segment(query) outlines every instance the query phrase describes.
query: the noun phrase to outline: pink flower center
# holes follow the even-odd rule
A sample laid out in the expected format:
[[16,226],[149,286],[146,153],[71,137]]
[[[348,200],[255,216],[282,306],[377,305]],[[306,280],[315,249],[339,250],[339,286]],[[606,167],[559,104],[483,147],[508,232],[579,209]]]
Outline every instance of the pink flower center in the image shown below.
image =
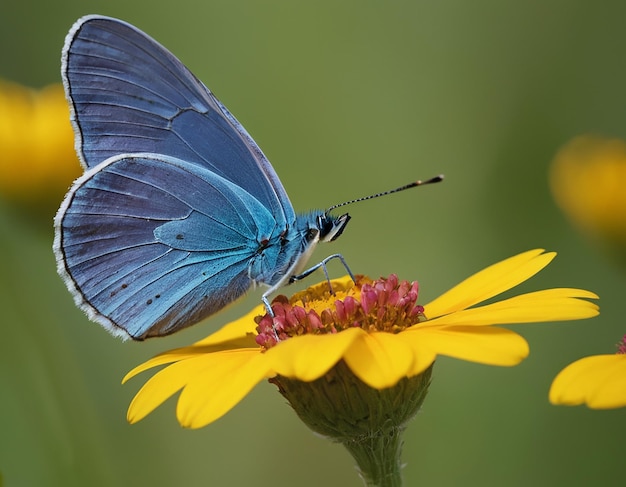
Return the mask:
[[320,298],[319,286],[310,288],[290,300],[281,295],[276,297],[272,303],[273,318],[268,314],[256,318],[258,334],[256,340],[259,345],[267,349],[288,338],[311,333],[316,334],[337,333],[350,327],[359,327],[369,332],[378,331],[397,333],[425,319],[422,306],[416,304],[418,296],[418,282],[399,281],[394,273],[387,278],[383,278],[373,281],[368,278],[360,276],[352,289],[331,295],[326,291],[326,296]]

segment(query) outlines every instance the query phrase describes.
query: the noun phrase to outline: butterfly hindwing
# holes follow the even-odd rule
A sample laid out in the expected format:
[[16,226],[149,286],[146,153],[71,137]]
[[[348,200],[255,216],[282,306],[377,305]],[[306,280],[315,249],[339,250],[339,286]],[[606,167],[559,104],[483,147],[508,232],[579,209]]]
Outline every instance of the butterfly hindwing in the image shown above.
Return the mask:
[[252,285],[248,272],[261,239],[268,238],[277,229],[275,217],[254,197],[233,183],[201,167],[172,157],[150,154],[132,154],[114,157],[93,168],[77,181],[66,197],[57,216],[55,248],[60,272],[74,292],[77,303],[94,319],[116,334],[125,335],[124,330],[135,339],[167,334],[194,323],[218,310],[244,293]]

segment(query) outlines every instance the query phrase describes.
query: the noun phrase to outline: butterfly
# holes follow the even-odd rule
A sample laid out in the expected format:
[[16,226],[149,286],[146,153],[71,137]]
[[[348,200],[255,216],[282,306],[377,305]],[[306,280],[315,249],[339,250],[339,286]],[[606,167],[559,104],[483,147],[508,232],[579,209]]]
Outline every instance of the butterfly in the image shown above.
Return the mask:
[[337,257],[347,266],[340,254],[333,254],[303,273],[307,261],[318,243],[332,241],[341,235],[351,217],[346,213],[334,217],[329,210],[296,214],[286,192],[269,161],[244,128],[217,99],[173,54],[136,27],[117,19],[92,15],[80,18],[68,33],[62,53],[62,77],[75,136],[76,151],[85,171],[68,192],[55,217],[54,249],[58,271],[80,309],[115,336],[138,340],[171,334],[210,316],[243,295],[251,286],[266,285],[262,300],[271,313],[268,296],[282,286],[308,274]]

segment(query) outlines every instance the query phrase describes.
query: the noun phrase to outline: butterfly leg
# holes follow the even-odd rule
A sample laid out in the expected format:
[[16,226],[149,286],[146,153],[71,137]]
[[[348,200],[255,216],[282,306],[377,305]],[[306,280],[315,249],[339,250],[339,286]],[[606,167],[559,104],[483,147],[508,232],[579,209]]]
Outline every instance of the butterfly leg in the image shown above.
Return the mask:
[[[267,296],[269,295],[267,294],[263,294],[261,299],[265,307],[268,314],[273,318],[275,316],[271,307],[271,305]],[[269,290],[272,291],[274,290]]]
[[[288,283],[290,284],[305,278],[321,267],[325,275],[327,281],[329,285],[330,291],[334,294],[326,264],[332,259],[336,259],[340,260],[353,282],[357,282],[352,272],[348,266],[344,258],[341,254],[333,254],[322,260],[322,261],[301,273],[290,277]],[[277,289],[274,287],[264,293],[261,298],[268,314],[273,317],[274,316],[268,296],[272,294]]]
[[335,259],[340,260],[353,282],[357,282],[352,272],[348,266],[344,258],[341,254],[332,254],[324,259],[320,262],[298,275],[291,276],[289,280],[290,284],[294,282],[302,279],[308,276],[316,270],[321,267],[324,272],[327,282],[328,282],[331,293],[333,293],[332,287],[326,265],[330,260]]

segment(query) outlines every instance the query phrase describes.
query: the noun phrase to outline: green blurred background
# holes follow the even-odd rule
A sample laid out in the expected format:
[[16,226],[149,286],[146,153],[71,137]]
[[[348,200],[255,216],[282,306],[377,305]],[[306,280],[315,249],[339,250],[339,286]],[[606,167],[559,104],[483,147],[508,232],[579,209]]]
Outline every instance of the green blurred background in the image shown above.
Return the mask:
[[[355,272],[377,276],[397,272],[403,278],[420,280],[424,303],[484,266],[530,248],[542,247],[560,253],[554,263],[522,289],[562,286],[587,288],[601,295],[601,317],[589,321],[516,326],[530,342],[531,356],[515,369],[488,367],[442,358],[436,364],[433,384],[423,409],[407,430],[404,456],[406,485],[465,486],[624,485],[625,409],[604,411],[549,406],[547,395],[551,380],[564,365],[587,354],[611,353],[626,329],[623,317],[624,273],[570,226],[553,202],[547,184],[548,165],[561,144],[584,131],[626,138],[626,4],[621,1],[361,1],[273,2],[235,1],[63,1],[25,0],[0,6],[0,77],[36,87],[59,81],[60,54],[66,32],[78,17],[93,12],[119,17],[140,27],[173,51],[235,114],[273,162],[297,210],[324,206],[445,172],[445,183],[350,207],[353,220],[341,240],[319,249],[314,258],[341,251]],[[259,292],[216,317],[175,336],[141,343],[121,343],[78,311],[56,272],[51,248],[53,205],[34,212],[0,199],[0,470],[6,486],[175,486],[236,485],[274,486],[361,485],[348,453],[307,431],[272,385],[263,383],[224,418],[199,431],[182,430],[175,421],[173,399],[137,425],[129,426],[124,417],[129,402],[148,374],[121,386],[120,379],[131,368],[158,352],[198,340],[258,302]]]

